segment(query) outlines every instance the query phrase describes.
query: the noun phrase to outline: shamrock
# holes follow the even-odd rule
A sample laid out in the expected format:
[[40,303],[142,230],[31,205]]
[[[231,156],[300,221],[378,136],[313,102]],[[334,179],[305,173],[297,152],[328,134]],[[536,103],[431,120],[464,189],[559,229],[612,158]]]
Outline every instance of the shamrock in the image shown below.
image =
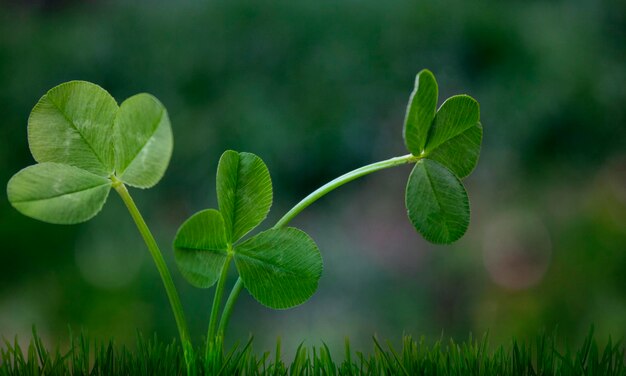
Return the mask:
[[409,218],[417,230],[430,242],[443,244],[455,242],[466,232],[469,223],[470,211],[467,194],[460,179],[469,175],[477,164],[482,138],[482,126],[479,120],[480,116],[478,103],[468,95],[456,95],[448,98],[437,111],[438,87],[432,72],[423,69],[416,77],[414,89],[410,97],[406,113],[403,132],[406,147],[418,160],[411,173],[406,187],[405,200]]
[[219,210],[209,209],[198,212],[185,221],[178,231],[174,241],[175,258],[182,275],[192,284],[201,288],[211,287],[228,268],[230,261],[234,259],[237,270],[244,285],[255,299],[266,306],[276,309],[286,309],[303,303],[316,291],[322,271],[322,257],[313,239],[301,230],[291,227],[273,228],[259,233],[243,242],[241,238],[256,227],[266,218],[272,203],[272,185],[269,172],[263,161],[255,154],[228,150],[220,157],[217,174],[217,193]]
[[36,219],[57,224],[74,224],[89,220],[99,212],[105,203],[111,188],[124,184],[140,188],[152,188],[162,177],[170,160],[173,144],[170,123],[166,110],[155,97],[144,93],[130,97],[119,106],[113,97],[98,85],[82,81],[70,81],[52,88],[35,105],[28,120],[28,138],[30,150],[37,163],[21,170],[10,179],[7,188],[8,199],[19,212]]

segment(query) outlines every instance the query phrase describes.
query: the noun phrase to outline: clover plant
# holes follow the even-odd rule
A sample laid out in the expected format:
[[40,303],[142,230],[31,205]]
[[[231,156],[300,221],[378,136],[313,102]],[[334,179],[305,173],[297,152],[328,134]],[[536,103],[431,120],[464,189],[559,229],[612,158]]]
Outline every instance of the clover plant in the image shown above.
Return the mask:
[[[323,267],[320,251],[312,238],[303,231],[286,225],[299,213],[322,196],[351,181],[379,170],[406,164],[415,164],[406,185],[405,201],[409,220],[423,237],[432,243],[449,244],[459,239],[467,230],[470,214],[468,197],[461,180],[472,172],[477,163],[482,137],[478,102],[466,95],[451,96],[437,109],[438,87],[432,72],[424,70],[417,75],[405,116],[403,135],[408,154],[361,167],[332,180],[306,197],[285,214],[272,228],[247,237],[267,216],[273,201],[272,183],[267,167],[258,156],[246,152],[226,151],[220,158],[217,170],[217,188],[218,209],[204,209],[193,215],[180,226],[173,243],[176,263],[183,277],[195,287],[208,288],[217,284],[210,314],[205,357],[209,362],[219,356],[225,332],[234,305],[243,287],[261,304],[274,309],[287,309],[303,303],[316,292]],[[37,163],[18,172],[8,181],[7,192],[10,203],[22,213],[33,218],[56,224],[74,224],[89,220],[101,210],[111,189],[115,189],[127,207],[154,260],[161,277],[175,317],[188,365],[193,359],[188,328],[178,294],[161,251],[125,186],[150,189],[162,178],[169,162],[173,144],[169,118],[164,106],[150,94],[139,94],[127,99],[120,106],[111,95],[97,85],[82,81],[72,81],[55,87],[46,93],[34,107],[28,121],[28,137],[31,153]],[[233,260],[238,277],[218,319],[230,266]]]

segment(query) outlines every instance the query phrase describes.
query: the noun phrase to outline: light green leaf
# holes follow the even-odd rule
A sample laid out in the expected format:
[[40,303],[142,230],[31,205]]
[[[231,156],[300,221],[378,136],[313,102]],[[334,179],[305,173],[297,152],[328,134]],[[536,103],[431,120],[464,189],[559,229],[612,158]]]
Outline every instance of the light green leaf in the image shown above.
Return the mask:
[[81,168],[98,175],[108,176],[114,171],[113,136],[113,124],[118,108],[117,103],[110,94],[97,85],[82,81],[71,81],[54,87],[40,99],[31,112],[28,122],[28,136],[31,153],[37,162],[57,162]]
[[245,286],[256,300],[270,308],[279,309],[284,309],[296,306],[306,301],[316,291],[323,267],[321,255],[314,241],[303,231],[293,228],[284,228],[280,229],[271,229],[260,233],[235,248],[235,263]]
[[28,167],[20,171],[11,178],[7,187],[7,193],[9,200],[14,207],[23,214],[36,219],[57,224],[73,224],[83,222],[95,216],[101,209],[107,197],[111,187],[110,180],[79,168],[67,165],[49,162],[45,162]]
[[428,241],[439,244],[449,244],[459,239],[466,231],[469,223],[470,211],[467,194],[460,180],[446,168],[438,163],[427,159],[421,159],[416,165],[411,173],[407,184],[405,200],[409,218],[414,226],[423,236]]
[[174,242],[175,258],[182,275],[193,285],[202,288],[207,288],[213,285],[218,279],[227,257],[228,249],[223,218],[219,211],[212,209],[207,209],[195,214],[182,224],[177,233]]
[[120,180],[129,185],[141,188],[148,188],[153,186],[162,178],[168,165],[173,150],[173,138],[169,119],[166,109],[156,98],[151,95],[143,93],[127,98],[121,105],[115,120],[115,164],[116,174]]
[[407,149],[414,155],[419,155],[424,149],[431,124],[435,115],[438,95],[438,88],[434,75],[428,70],[423,70],[418,73],[415,82],[415,87],[410,97],[406,112],[403,131],[403,135]]
[[449,98],[445,101],[437,112],[430,130],[425,150],[428,153],[448,141],[461,134],[478,123],[480,115],[478,103],[472,98],[466,95],[457,95]]
[[228,242],[234,243],[264,220],[269,212],[272,202],[272,188],[271,179],[267,167],[259,157],[253,154],[243,152],[239,153],[229,150],[222,154],[219,162],[217,176],[217,192],[219,208],[224,218]]
[[450,139],[439,146],[428,154],[428,158],[437,161],[455,173],[461,179],[467,176],[472,172],[476,165],[479,157],[482,138],[482,125],[478,121],[476,124],[460,134]]

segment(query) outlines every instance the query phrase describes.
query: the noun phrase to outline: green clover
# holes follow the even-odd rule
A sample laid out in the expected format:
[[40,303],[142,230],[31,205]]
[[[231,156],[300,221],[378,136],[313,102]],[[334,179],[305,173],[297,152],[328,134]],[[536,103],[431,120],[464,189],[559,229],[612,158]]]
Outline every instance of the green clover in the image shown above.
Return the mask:
[[316,291],[322,271],[322,257],[313,239],[304,232],[292,227],[271,229],[260,233],[244,241],[240,241],[243,236],[256,227],[266,218],[272,203],[272,185],[268,169],[259,157],[251,153],[227,151],[220,158],[217,175],[217,191],[219,210],[207,209],[194,214],[180,227],[174,241],[175,258],[182,275],[194,286],[208,288],[216,283],[232,257],[244,285],[255,299],[266,306],[276,309],[286,309],[303,303]]
[[150,188],[162,178],[170,159],[173,145],[171,128],[166,110],[158,100],[149,94],[138,94],[126,100],[119,106],[109,93],[97,85],[82,81],[71,81],[57,86],[48,91],[34,107],[28,120],[28,139],[31,152],[37,163],[21,170],[10,179],[7,188],[8,199],[16,209],[29,217],[56,224],[74,224],[89,220],[101,210],[113,185],[120,182],[139,188]]
[[482,140],[482,127],[480,122],[479,105],[474,99],[466,95],[458,95],[448,98],[437,111],[438,86],[432,72],[423,69],[416,77],[415,87],[410,97],[406,113],[403,133],[406,147],[418,160],[410,175],[406,188],[405,201],[409,217],[412,223],[425,239],[434,243],[445,244],[454,242],[464,235],[469,224],[470,210],[467,194],[460,179],[469,175],[477,164]]
[[[467,194],[460,180],[470,174],[478,160],[482,137],[478,102],[466,95],[457,95],[447,99],[437,111],[438,86],[430,70],[423,70],[417,76],[407,109],[403,133],[410,154],[373,163],[353,170],[323,185],[296,204],[272,228],[243,239],[266,218],[273,201],[272,183],[267,167],[259,157],[250,153],[227,151],[220,158],[217,174],[217,193],[219,210],[209,209],[196,213],[181,225],[174,240],[175,260],[184,278],[194,286],[207,288],[217,283],[208,329],[205,360],[209,361],[220,347],[233,306],[244,286],[257,301],[271,308],[284,309],[302,304],[316,291],[323,268],[322,258],[316,244],[305,232],[287,225],[304,209],[333,190],[358,178],[386,168],[415,163],[406,187],[405,200],[410,220],[425,239],[434,243],[452,243],[464,235],[469,223],[470,210]],[[188,368],[192,365],[194,357],[185,315],[170,273],[156,242],[125,186],[150,188],[162,178],[172,154],[172,131],[166,110],[157,99],[147,94],[138,94],[118,105],[108,93],[97,85],[81,81],[72,81],[53,88],[35,105],[28,120],[28,138],[32,155],[38,163],[21,170],[10,179],[7,188],[9,202],[24,215],[52,223],[71,224],[89,220],[101,210],[111,189],[115,188],[126,205],[154,260],[163,282],[176,320]],[[224,307],[217,332],[218,315],[230,265],[233,259],[239,275]]]

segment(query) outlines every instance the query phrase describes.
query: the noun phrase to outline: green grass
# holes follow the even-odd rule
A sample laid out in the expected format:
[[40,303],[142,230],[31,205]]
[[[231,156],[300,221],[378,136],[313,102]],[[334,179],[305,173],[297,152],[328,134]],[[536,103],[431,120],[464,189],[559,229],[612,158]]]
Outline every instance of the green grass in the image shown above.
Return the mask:
[[[513,340],[509,345],[490,349],[487,334],[480,339],[471,338],[465,342],[441,341],[429,344],[423,339],[415,341],[411,336],[404,336],[400,349],[373,338],[373,351],[368,355],[352,350],[347,340],[343,353],[333,356],[327,346],[311,347],[301,345],[297,348],[293,361],[286,364],[281,355],[281,345],[279,340],[272,357],[268,351],[258,356],[252,346],[252,339],[243,345],[234,347],[209,364],[204,363],[203,351],[198,351],[195,367],[198,374],[247,375],[526,375],[626,375],[626,365],[625,350],[622,344],[609,341],[603,346],[598,345],[591,330],[581,347],[576,350],[559,350],[557,336],[541,335],[531,342],[524,343]],[[181,349],[176,342],[165,343],[154,337],[146,339],[139,334],[134,351],[122,346],[116,346],[114,342],[103,343],[89,340],[84,334],[73,338],[68,351],[50,350],[45,347],[35,331],[27,349],[21,349],[16,339],[12,341],[5,340],[0,353],[0,375],[185,375],[186,369]],[[342,361],[334,360],[338,355]]]

